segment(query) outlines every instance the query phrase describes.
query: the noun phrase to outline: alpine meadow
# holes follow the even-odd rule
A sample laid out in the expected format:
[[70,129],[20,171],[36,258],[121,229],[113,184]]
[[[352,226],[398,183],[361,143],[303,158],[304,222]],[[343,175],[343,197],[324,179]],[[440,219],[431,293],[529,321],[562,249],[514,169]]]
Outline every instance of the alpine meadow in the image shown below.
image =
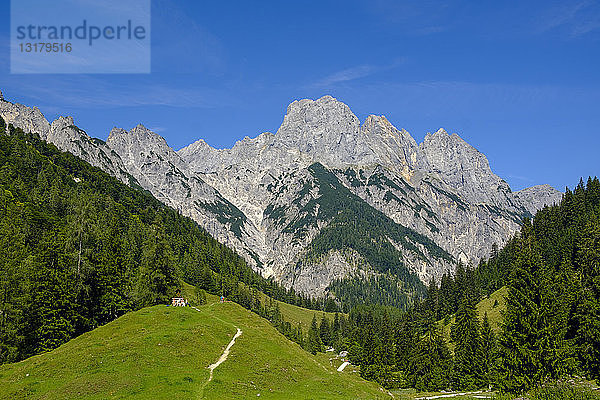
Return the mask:
[[[600,400],[600,182],[598,175],[600,76],[600,3],[535,0],[521,4],[425,1],[276,2],[140,0],[70,1],[12,0],[1,5],[0,48],[0,110],[0,399],[393,399]],[[29,27],[38,34],[38,43],[23,33]]]

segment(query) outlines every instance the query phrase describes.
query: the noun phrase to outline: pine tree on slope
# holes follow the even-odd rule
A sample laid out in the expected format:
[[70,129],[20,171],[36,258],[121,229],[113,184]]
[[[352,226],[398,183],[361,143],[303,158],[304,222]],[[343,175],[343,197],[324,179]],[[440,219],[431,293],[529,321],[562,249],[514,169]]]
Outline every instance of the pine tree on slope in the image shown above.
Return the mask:
[[483,357],[481,349],[481,339],[479,333],[479,324],[476,310],[474,306],[467,298],[463,298],[456,316],[456,321],[452,327],[451,334],[452,340],[455,344],[455,355],[453,369],[453,382],[456,388],[461,389],[475,389],[480,388],[483,384],[483,374],[482,369],[483,361]]
[[556,279],[555,272],[548,269],[543,263],[538,252],[529,221],[526,221],[522,232],[521,249],[509,283],[509,288],[502,332],[500,336],[499,383],[501,390],[511,392],[523,392],[542,382],[547,378],[557,378],[570,372],[574,366],[569,344],[565,337],[567,320],[564,316],[563,297],[565,286],[561,279]]
[[481,341],[482,365],[482,373],[483,383],[486,385],[490,385],[494,380],[494,373],[495,369],[494,364],[497,357],[497,347],[495,335],[491,328],[488,317],[487,312],[485,312],[480,331]]

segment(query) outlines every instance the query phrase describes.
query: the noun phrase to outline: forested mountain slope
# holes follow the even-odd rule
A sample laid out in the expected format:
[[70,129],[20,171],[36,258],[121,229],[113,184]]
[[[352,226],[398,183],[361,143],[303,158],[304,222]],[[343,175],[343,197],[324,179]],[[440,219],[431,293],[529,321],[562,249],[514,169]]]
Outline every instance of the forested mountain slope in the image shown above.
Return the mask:
[[[208,290],[245,299],[248,304],[253,303],[250,290],[259,289],[278,299],[302,304],[303,299],[258,275],[234,252],[211,237],[193,221],[161,203],[140,188],[132,188],[69,153],[61,152],[35,135],[5,125],[0,118],[0,363],[16,361],[54,348],[74,337],[140,307],[166,302],[182,284],[182,280],[199,284]],[[241,293],[237,281],[245,282],[248,288]]]
[[500,287],[507,286],[506,309],[503,315],[494,364],[497,384],[505,390],[517,392],[531,388],[548,379],[555,379],[572,374],[596,378],[600,378],[600,180],[590,177],[585,184],[582,179],[573,191],[567,190],[560,204],[540,210],[532,220],[526,219],[519,233],[501,250],[494,249],[491,257],[474,269],[462,269],[455,277],[444,276],[439,285],[431,285],[421,311],[441,319],[461,310]]

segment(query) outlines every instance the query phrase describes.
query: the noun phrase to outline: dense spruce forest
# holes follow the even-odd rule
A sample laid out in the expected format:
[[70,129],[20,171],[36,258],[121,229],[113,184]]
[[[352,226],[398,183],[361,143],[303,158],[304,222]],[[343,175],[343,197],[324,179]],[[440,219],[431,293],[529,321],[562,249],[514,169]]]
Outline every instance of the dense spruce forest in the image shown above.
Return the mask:
[[322,308],[324,304],[297,295],[258,275],[235,253],[212,238],[192,220],[165,206],[141,188],[131,188],[69,153],[61,152],[54,146],[9,125],[0,117],[0,363],[13,362],[55,348],[76,336],[108,322],[130,311],[146,306],[168,302],[185,281],[216,294],[223,294],[249,308],[253,307],[280,325],[291,337],[296,333],[267,306],[256,306],[257,290],[277,299],[309,308]]
[[[526,219],[520,232],[500,251],[495,247],[489,259],[472,268],[459,266],[454,276],[444,276],[439,285],[433,281],[429,286],[427,296],[418,306],[403,314],[396,309],[373,306],[354,308],[343,330],[332,343],[342,349],[347,349],[352,362],[361,366],[361,375],[386,387],[413,387],[418,390],[475,389],[491,385],[505,392],[521,393],[547,382],[574,375],[595,379],[600,378],[600,181],[590,178],[585,185],[582,180],[573,191],[567,189],[560,205],[543,208],[532,220]],[[486,315],[478,317],[475,308],[477,302],[503,286],[508,287],[507,303],[499,333],[493,332]],[[441,320],[448,320],[451,315],[456,316],[451,331],[451,343],[446,343],[441,332]]]

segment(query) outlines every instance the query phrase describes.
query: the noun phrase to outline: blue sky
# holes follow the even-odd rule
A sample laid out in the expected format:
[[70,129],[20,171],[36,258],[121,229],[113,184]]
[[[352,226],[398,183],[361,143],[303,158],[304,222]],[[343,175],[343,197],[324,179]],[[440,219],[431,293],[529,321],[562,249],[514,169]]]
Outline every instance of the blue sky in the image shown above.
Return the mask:
[[[73,115],[78,125],[93,136],[105,139],[113,125],[129,129],[140,122],[164,136],[176,150],[202,137],[214,147],[230,147],[245,136],[254,137],[265,131],[276,132],[289,102],[301,98],[317,98],[328,93],[349,105],[362,122],[368,114],[384,114],[396,127],[407,129],[419,143],[427,133],[442,127],[457,134],[488,156],[492,169],[516,190],[535,184],[548,183],[561,190],[578,182],[580,176],[600,174],[600,1],[592,1],[394,1],[214,1],[152,0],[152,74],[29,75],[9,74],[9,21],[0,26],[0,87],[8,100],[38,106],[50,120],[60,115]],[[9,5],[6,0],[0,4],[0,12],[8,19]]]

